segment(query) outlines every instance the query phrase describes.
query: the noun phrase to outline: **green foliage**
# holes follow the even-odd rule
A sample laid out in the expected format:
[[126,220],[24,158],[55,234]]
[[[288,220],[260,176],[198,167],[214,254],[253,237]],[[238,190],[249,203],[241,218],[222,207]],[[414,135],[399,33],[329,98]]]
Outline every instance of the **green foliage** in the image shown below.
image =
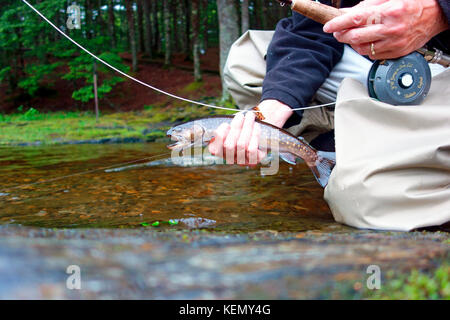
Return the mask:
[[[20,95],[24,91],[33,96],[38,94],[40,87],[51,85],[55,80],[61,78],[60,71],[69,69],[69,73],[63,78],[71,82],[66,85],[78,86],[82,83],[81,87],[74,87],[73,98],[86,103],[92,99],[92,59],[50,26],[29,7],[20,0],[2,0],[0,15],[0,83],[7,83],[14,96]],[[29,2],[60,29],[74,40],[112,64],[128,72],[117,53],[130,50],[130,42],[129,30],[131,13],[127,15],[124,0],[115,0],[113,10],[109,11],[109,1],[75,1],[81,10],[81,29],[68,30],[66,24],[68,16],[67,8],[73,1],[51,0],[38,0]],[[133,1],[133,6],[136,29],[134,40],[139,44],[141,54],[143,49],[154,58],[164,56],[165,42],[173,44],[172,52],[192,55],[191,42],[194,37],[194,30],[198,30],[201,48],[206,50],[208,46],[219,46],[219,25],[217,1],[210,0],[201,2],[199,10],[198,28],[193,28],[189,13],[193,4],[189,1],[179,3],[176,17],[174,9],[169,12],[169,35],[165,31],[164,17],[162,1],[144,1],[151,6],[151,25],[159,27],[148,39],[138,26],[146,25],[146,21],[138,13],[142,2]],[[249,7],[251,27],[258,29],[264,28],[273,29],[277,21],[291,11],[287,8],[282,13],[279,6],[275,4],[275,0],[252,2]],[[113,89],[120,80],[98,62],[100,83],[99,88],[102,97]],[[187,93],[194,92],[198,83],[186,88]],[[143,34],[147,45],[143,46],[140,39]],[[232,21],[235,27],[237,21]],[[62,68],[57,68],[59,62]]]
[[18,109],[19,113],[14,115],[6,115],[0,114],[0,122],[14,122],[12,121],[19,122],[26,121],[41,120],[46,116],[42,114],[39,111],[32,107],[28,109],[28,110],[24,112],[24,108],[22,104]]
[[445,263],[430,274],[425,273],[414,270],[408,275],[396,276],[391,272],[387,277],[381,289],[367,292],[367,297],[374,299],[402,299],[412,300],[435,299],[441,299],[450,300],[450,265]]
[[59,143],[63,141],[72,141],[96,139],[109,138],[125,138],[129,137],[145,139],[142,133],[147,127],[146,118],[132,114],[122,113],[111,115],[103,115],[99,123],[97,122],[95,116],[92,112],[59,112],[45,113],[39,112],[33,108],[27,108],[21,107],[19,113],[13,114],[0,114],[0,145],[28,142],[27,143],[39,142],[47,144],[52,144]]
[[[86,54],[82,54],[68,63],[70,70],[63,78],[69,80],[74,80],[83,79],[86,85],[86,86],[74,91],[72,95],[72,98],[79,101],[86,102],[94,98],[93,74],[94,72],[94,60]],[[103,98],[106,94],[110,92],[115,85],[125,80],[124,79],[113,74],[102,64],[97,64],[98,68],[97,72],[99,75],[98,79],[102,78],[101,84],[99,80],[98,93],[99,99]],[[128,72],[129,68],[121,62],[123,61],[117,53],[110,52],[106,52],[99,55],[100,58],[115,67],[124,72]]]
[[150,105],[146,105],[142,108],[146,111],[152,111],[155,107],[156,106]]
[[39,111],[31,107],[24,113],[23,118],[28,121],[37,119],[39,116]]
[[[229,111],[205,108],[187,103],[179,104],[175,107],[168,107],[163,103],[150,106],[143,111],[135,112],[125,112],[110,114],[103,114],[98,123],[93,112],[83,112],[79,111],[69,112],[38,112],[37,107],[20,106],[15,114],[0,114],[0,145],[5,145],[21,143],[33,143],[38,141],[45,144],[56,144],[66,141],[73,141],[108,138],[136,138],[145,141],[153,141],[166,138],[165,133],[169,126],[169,122],[180,121],[199,118],[217,114],[227,114]],[[205,98],[204,102],[215,104],[219,101],[209,98]]]
[[158,227],[162,225],[160,224],[167,224],[171,226],[177,225],[179,220],[171,219],[167,221],[155,221],[151,223],[152,224],[145,222],[140,224],[145,227],[151,226],[156,227]]
[[1,69],[0,70],[0,83],[4,82],[7,78],[8,80],[8,76],[11,71],[11,67],[9,66],[8,66]]
[[[0,123],[9,123],[13,125],[22,124],[27,121],[57,121],[61,120],[77,118],[89,116],[90,117],[94,115],[90,112],[62,112],[46,113],[42,113],[32,107],[28,108],[26,111],[23,105],[17,108],[18,113],[12,114],[0,114]],[[35,125],[39,125],[38,123]]]
[[[94,99],[94,86],[92,85],[87,85],[73,92],[72,97],[73,99],[84,102],[85,103],[92,99]],[[103,98],[105,94],[109,93],[112,89],[114,85],[118,83],[123,81],[123,78],[114,77],[112,78],[104,81],[98,88],[98,95],[99,99]]]
[[203,82],[199,81],[194,81],[183,88],[182,92],[185,93],[191,93],[196,91],[203,87]]
[[[84,80],[84,87],[74,89],[73,98],[86,103],[94,97],[92,80],[93,70],[93,59],[85,53],[80,54],[80,50],[66,39],[60,36],[26,5],[20,1],[12,0],[4,0],[2,4],[2,10],[0,14],[0,63],[0,83],[10,83],[10,90],[22,89],[33,97],[40,87],[51,86],[53,82],[61,77],[58,66],[69,66],[69,73],[63,78],[75,82],[79,79]],[[118,54],[104,48],[109,48],[110,38],[103,34],[106,30],[102,30],[102,23],[97,19],[95,14],[91,14],[93,21],[89,22],[83,19],[82,30],[70,30],[70,36],[93,52],[110,51],[99,54],[101,58],[127,73],[127,68]],[[67,2],[58,0],[42,0],[32,4],[59,27],[65,30]],[[124,80],[99,63],[98,73],[101,80],[99,84],[99,98],[110,92],[115,85]],[[91,32],[97,36],[88,37],[86,32]],[[107,15],[102,15],[102,19],[107,19]],[[81,4],[83,12],[85,7]]]
[[25,73],[26,77],[19,81],[18,86],[22,88],[27,91],[27,93],[33,96],[45,80],[47,80],[46,76],[51,75],[57,67],[61,65],[60,61],[52,64],[39,64],[27,65]]

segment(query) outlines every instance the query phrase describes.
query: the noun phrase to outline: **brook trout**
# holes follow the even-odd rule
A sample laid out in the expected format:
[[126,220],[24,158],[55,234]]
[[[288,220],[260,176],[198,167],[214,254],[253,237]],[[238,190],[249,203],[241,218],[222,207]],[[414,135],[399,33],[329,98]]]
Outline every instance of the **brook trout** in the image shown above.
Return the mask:
[[[295,165],[297,157],[303,159],[313,173],[319,183],[323,188],[327,185],[330,174],[335,164],[335,152],[328,152],[318,151],[307,143],[302,137],[298,138],[286,131],[277,127],[262,121],[256,120],[260,125],[261,129],[259,145],[267,146],[267,151],[269,151],[271,146],[278,146],[278,151],[280,158],[289,163]],[[230,123],[235,116],[214,116],[186,122],[176,126],[168,130],[167,134],[175,143],[168,145],[168,149],[184,150],[194,146],[207,146],[213,139],[215,135],[215,130],[223,123]]]

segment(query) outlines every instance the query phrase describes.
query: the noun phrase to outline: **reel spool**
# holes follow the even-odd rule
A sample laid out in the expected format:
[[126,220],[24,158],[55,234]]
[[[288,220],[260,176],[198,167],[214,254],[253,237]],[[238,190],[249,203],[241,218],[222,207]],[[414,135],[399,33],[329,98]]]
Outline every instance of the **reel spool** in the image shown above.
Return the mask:
[[373,63],[368,75],[368,89],[370,97],[389,104],[396,105],[419,105],[425,98],[429,91],[431,83],[431,72],[427,62],[423,56],[417,52],[413,53],[395,60],[378,60]]

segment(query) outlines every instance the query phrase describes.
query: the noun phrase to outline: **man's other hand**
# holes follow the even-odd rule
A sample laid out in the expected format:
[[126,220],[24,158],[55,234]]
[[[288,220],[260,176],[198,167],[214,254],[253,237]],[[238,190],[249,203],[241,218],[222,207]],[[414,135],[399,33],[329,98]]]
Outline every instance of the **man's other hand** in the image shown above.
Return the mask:
[[439,5],[436,0],[366,0],[351,8],[341,9],[346,13],[329,21],[324,27],[324,32],[333,33],[338,41],[350,44],[360,55],[368,55],[373,59],[391,59],[400,57],[408,54],[423,46],[433,37],[449,28],[448,24]]

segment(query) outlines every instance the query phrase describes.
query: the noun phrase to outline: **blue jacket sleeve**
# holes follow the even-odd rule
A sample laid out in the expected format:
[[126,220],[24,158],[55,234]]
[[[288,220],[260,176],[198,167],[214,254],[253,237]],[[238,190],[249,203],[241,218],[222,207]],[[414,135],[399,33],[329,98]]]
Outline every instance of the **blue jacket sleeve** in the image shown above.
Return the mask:
[[[266,58],[267,62],[267,72],[263,84],[262,100],[275,99],[293,108],[304,106],[310,103],[311,99],[319,88],[328,77],[331,71],[341,58],[343,53],[343,44],[339,43],[332,35],[323,32],[322,25],[297,13],[293,12],[293,16],[282,20],[278,24],[272,41],[269,46]],[[298,110],[300,116],[304,113]]]
[[[429,48],[436,48],[441,50],[448,54],[450,54],[450,31],[448,28],[447,30],[441,33],[432,39],[431,39],[429,43],[427,44]],[[438,2],[446,19],[449,26],[450,26],[450,0],[438,0]]]
[[437,0],[446,18],[449,25],[450,25],[450,1],[448,0]]

